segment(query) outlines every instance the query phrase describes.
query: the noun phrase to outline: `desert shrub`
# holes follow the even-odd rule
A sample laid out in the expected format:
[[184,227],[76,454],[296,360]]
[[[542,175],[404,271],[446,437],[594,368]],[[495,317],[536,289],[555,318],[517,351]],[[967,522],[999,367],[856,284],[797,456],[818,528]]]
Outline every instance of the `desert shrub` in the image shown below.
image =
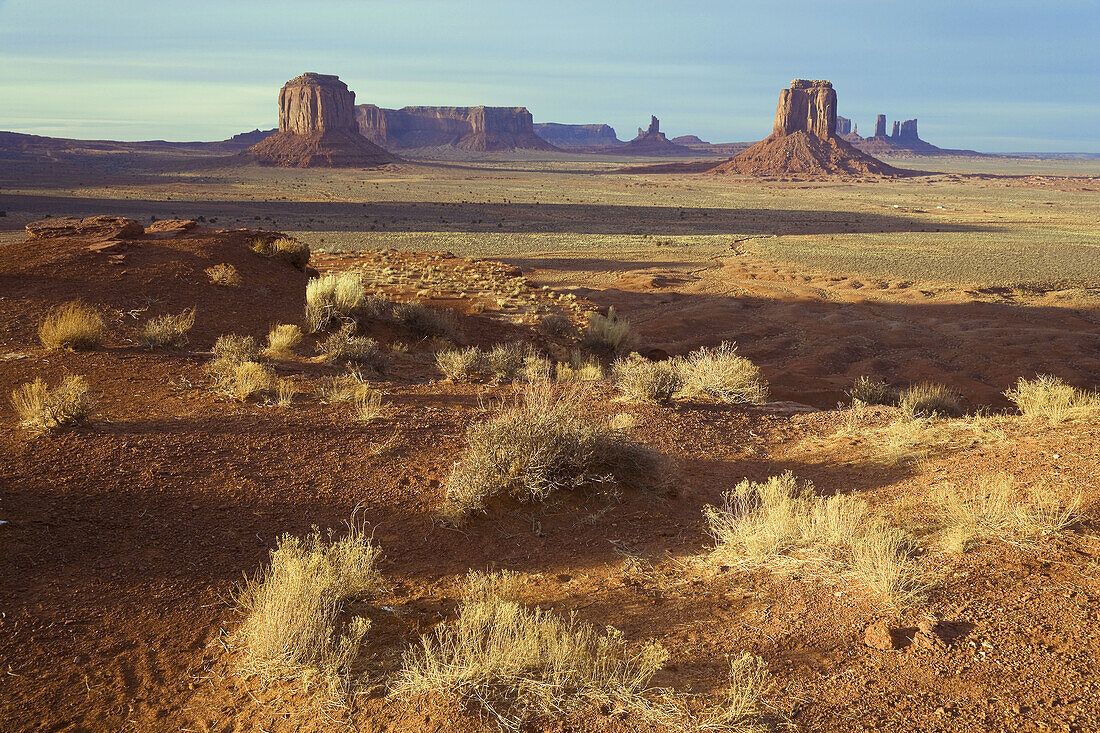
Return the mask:
[[204,271],[211,283],[215,285],[227,287],[239,287],[243,281],[237,269],[234,265],[226,263],[220,263],[207,268]]
[[147,349],[164,348],[178,348],[186,343],[188,331],[193,327],[196,313],[194,307],[174,315],[167,314],[153,318],[145,322],[138,331],[138,343]]
[[436,352],[436,364],[445,377],[454,381],[462,381],[472,379],[480,373],[483,359],[483,355],[479,347],[469,347],[461,349],[448,349]]
[[617,354],[629,352],[636,342],[628,321],[619,317],[614,308],[610,306],[607,317],[594,311],[589,313],[586,327],[582,340],[582,346],[602,353]]
[[11,395],[11,403],[19,419],[21,426],[36,433],[44,433],[81,424],[93,413],[94,405],[87,382],[83,376],[71,375],[64,378],[57,387],[50,389],[45,381],[37,377],[31,382],[25,383],[14,389]]
[[337,365],[357,364],[372,370],[377,373],[384,373],[389,358],[374,338],[355,336],[353,328],[345,328],[331,334],[317,345],[318,352],[323,355],[326,362]]
[[668,404],[675,394],[681,390],[683,382],[680,370],[674,361],[649,361],[636,354],[618,359],[612,364],[611,373],[615,385],[624,396],[634,401],[652,404]]
[[531,383],[544,382],[550,382],[554,371],[554,364],[546,357],[535,353],[531,353],[525,357],[523,362],[522,377],[526,381]]
[[263,256],[284,261],[299,269],[304,269],[309,262],[311,255],[310,249],[307,244],[291,238],[282,237],[269,242],[261,237],[252,241],[251,250]]
[[390,412],[390,405],[385,402],[383,393],[368,387],[362,387],[357,389],[353,397],[353,405],[355,414],[361,421],[369,421],[387,416]]
[[384,585],[376,564],[381,552],[360,529],[354,529],[344,539],[323,538],[315,527],[304,540],[287,534],[281,537],[267,567],[246,582],[238,594],[238,602],[246,617],[236,637],[246,650],[244,671],[261,675],[268,680],[292,676],[307,670],[317,670],[333,692],[342,692],[348,689],[349,668],[369,627],[369,619],[356,617],[339,630],[339,620],[347,601],[378,592]]
[[542,500],[556,492],[603,484],[634,486],[653,486],[662,484],[666,474],[661,456],[652,450],[631,442],[625,434],[613,430],[604,422],[592,420],[581,411],[579,392],[556,396],[547,383],[530,386],[522,403],[505,409],[496,417],[470,426],[467,433],[467,450],[455,466],[449,479],[443,516],[456,523],[485,508],[489,500],[506,495],[522,502]]
[[74,300],[58,306],[50,311],[39,327],[38,332],[41,343],[46,349],[91,349],[100,345],[106,336],[106,325],[99,311],[79,300]]
[[1029,417],[1046,419],[1054,423],[1080,419],[1089,420],[1100,418],[1100,394],[1076,388],[1066,383],[1060,378],[1049,375],[1039,375],[1033,381],[1020,377],[1014,389],[1007,390],[1004,395],[1015,404],[1023,415]]
[[215,382],[222,386],[231,381],[234,377],[237,367],[242,363],[252,361],[258,356],[259,352],[254,339],[250,336],[242,336],[234,334],[227,334],[218,337],[212,349],[212,358],[206,366],[207,371],[214,377]]
[[228,383],[225,387],[229,394],[242,401],[255,397],[270,397],[277,396],[280,388],[280,381],[273,370],[269,367],[254,361],[246,361],[237,364]]
[[578,350],[574,350],[568,363],[560,362],[555,365],[555,376],[557,381],[561,382],[584,381],[598,381],[604,378],[603,368],[598,359],[586,356]]
[[858,402],[869,405],[886,405],[893,404],[895,400],[895,394],[891,387],[883,380],[878,380],[865,376],[859,376],[846,393],[853,403]]
[[276,387],[276,401],[279,406],[287,406],[291,404],[295,395],[298,393],[297,387],[291,379],[282,378],[277,380]]
[[960,417],[964,412],[960,395],[945,385],[929,382],[922,382],[911,386],[902,392],[898,402],[905,415],[909,417]]
[[542,333],[549,336],[563,338],[571,336],[575,334],[576,330],[570,319],[561,314],[550,314],[543,317],[539,323],[538,330]]
[[354,400],[357,393],[364,389],[369,389],[369,384],[365,377],[356,369],[351,369],[338,376],[332,377],[322,383],[320,392],[322,401],[326,403],[335,403],[350,402]]
[[306,291],[306,308],[305,313],[308,326],[312,332],[320,331],[335,321],[352,317],[367,298],[360,276],[352,271],[336,274],[329,274],[308,280]]
[[902,531],[891,527],[861,499],[846,495],[818,496],[809,482],[799,485],[790,472],[761,483],[744,480],[724,495],[722,507],[705,506],[704,514],[717,546],[716,553],[731,564],[777,570],[790,569],[810,570],[848,578],[892,600],[905,603],[916,598],[919,582],[909,560],[910,542]]
[[300,328],[294,324],[281,324],[271,327],[267,337],[267,347],[264,352],[272,356],[285,356],[291,354],[294,347],[300,343],[303,336]]
[[768,386],[757,366],[747,359],[738,355],[734,343],[723,342],[720,346],[713,348],[704,347],[690,353],[677,362],[681,369],[683,384],[682,393],[688,397],[703,397],[730,404],[762,404],[768,400]]
[[524,372],[525,363],[527,358],[534,355],[533,349],[527,344],[516,342],[495,344],[489,351],[485,352],[483,360],[484,370],[500,382],[511,382]]
[[449,337],[454,335],[455,327],[452,315],[419,303],[401,303],[393,306],[392,311],[392,316],[395,322],[407,329],[413,334],[419,337]]
[[609,705],[648,707],[645,698],[651,678],[667,661],[669,652],[654,642],[632,649],[621,632],[611,627],[601,630],[572,616],[562,617],[553,612],[520,604],[506,591],[513,582],[508,573],[489,576],[471,574],[454,620],[440,625],[405,654],[396,689],[403,696],[438,696],[478,708],[484,716],[493,718],[503,730],[516,730],[535,719],[560,716],[588,706]]
[[963,552],[976,541],[983,539],[1032,538],[1057,532],[1079,520],[1082,501],[1080,494],[1062,497],[1049,490],[1028,486],[1021,489],[1016,487],[1011,475],[1002,474],[980,480],[970,488],[942,487],[934,494],[941,531],[940,542],[945,549],[955,552]]

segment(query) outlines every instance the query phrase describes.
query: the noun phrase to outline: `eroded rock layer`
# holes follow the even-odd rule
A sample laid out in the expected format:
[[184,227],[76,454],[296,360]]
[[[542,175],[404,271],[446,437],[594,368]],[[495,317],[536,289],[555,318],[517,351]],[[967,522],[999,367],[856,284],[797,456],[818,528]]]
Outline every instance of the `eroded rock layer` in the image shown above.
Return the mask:
[[524,107],[441,107],[421,106],[387,109],[369,104],[356,107],[357,131],[374,143],[391,149],[437,147],[446,146],[475,151],[490,151],[524,149],[555,150],[553,145],[534,133],[532,114]]

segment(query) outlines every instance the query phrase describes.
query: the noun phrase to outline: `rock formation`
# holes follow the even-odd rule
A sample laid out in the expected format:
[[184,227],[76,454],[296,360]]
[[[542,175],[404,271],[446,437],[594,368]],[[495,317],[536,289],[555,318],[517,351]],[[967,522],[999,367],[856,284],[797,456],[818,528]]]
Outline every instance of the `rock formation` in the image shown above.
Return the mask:
[[906,120],[900,123],[899,132],[894,136],[904,140],[914,140],[918,139],[917,128],[917,119],[912,119],[910,120]]
[[660,123],[658,118],[651,116],[651,120],[647,129],[639,128],[636,138],[619,147],[599,151],[613,154],[632,155],[689,155],[694,152],[688,147],[671,142],[660,130]]
[[896,120],[893,123],[892,131],[890,137],[893,138],[898,138],[900,134],[900,122]]
[[717,173],[729,173],[776,177],[798,176],[865,175],[897,176],[902,172],[854,148],[837,134],[837,100],[835,91],[829,81],[795,79],[788,88],[780,92],[772,135],[712,170]]
[[555,150],[553,145],[534,133],[532,114],[525,107],[438,107],[418,106],[399,109],[386,109],[370,104],[356,107],[356,128],[360,134],[378,145],[394,149],[436,147],[446,146],[475,151],[489,151],[522,149]]
[[886,116],[883,114],[879,114],[876,119],[874,137],[886,137]]
[[623,141],[619,140],[615,131],[611,126],[604,124],[572,124],[550,123],[537,123],[533,125],[535,134],[556,147],[602,147],[622,145]]
[[697,136],[689,134],[676,137],[671,139],[671,142],[681,145],[693,146],[694,145],[711,145],[708,141],[703,140]]
[[353,92],[335,76],[312,73],[306,73],[287,82],[279,93],[279,126],[277,132],[265,138],[241,154],[246,159],[263,164],[293,167],[371,167],[394,161],[395,157],[360,134],[356,120]]
[[850,134],[853,132],[853,125],[852,120],[838,115],[837,120],[836,134],[842,136]]

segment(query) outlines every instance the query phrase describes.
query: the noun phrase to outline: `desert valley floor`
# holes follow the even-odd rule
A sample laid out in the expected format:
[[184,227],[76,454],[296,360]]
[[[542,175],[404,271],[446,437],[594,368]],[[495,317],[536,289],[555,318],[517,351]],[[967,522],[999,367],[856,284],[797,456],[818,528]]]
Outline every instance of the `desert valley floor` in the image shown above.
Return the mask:
[[[807,731],[1100,730],[1100,418],[1054,420],[1021,414],[1004,393],[1023,379],[1049,373],[1082,390],[1100,388],[1100,162],[1094,159],[908,158],[892,164],[936,173],[898,179],[796,180],[621,172],[627,161],[577,155],[469,156],[351,171],[223,166],[212,159],[141,159],[107,152],[95,159],[9,162],[0,171],[0,394],[40,376],[52,385],[71,373],[86,377],[97,407],[87,425],[35,437],[5,405],[0,422],[0,729],[46,731],[476,731],[498,725],[476,706],[393,692],[406,650],[454,616],[468,571],[517,570],[522,603],[623,632],[627,645],[661,644],[670,657],[650,683],[685,706],[679,729],[706,729],[707,712],[725,700],[730,662],[749,652],[763,659],[770,678],[753,721],[732,724]],[[659,490],[577,491],[539,503],[501,501],[456,527],[439,518],[454,465],[467,449],[468,429],[523,399],[524,380],[444,378],[436,356],[452,348],[522,342],[553,362],[574,359],[589,312],[612,309],[632,326],[638,353],[655,362],[731,341],[761,372],[771,395],[760,405],[681,398],[654,405],[623,398],[601,354],[605,377],[559,384],[582,414],[659,453],[669,476]],[[336,702],[306,675],[273,681],[241,673],[237,587],[266,563],[280,535],[345,529],[361,522],[380,549],[384,589],[343,609],[372,622],[352,665],[354,692]],[[907,563],[919,591],[900,599],[878,595],[849,576],[810,564],[750,568],[717,555],[704,513],[743,479],[760,482],[789,471],[824,495],[857,496],[908,538]],[[344,371],[315,351],[329,334],[308,334],[295,350],[261,358],[292,391],[282,400],[239,400],[211,386],[210,351],[221,334],[265,337],[274,324],[305,325],[305,290],[309,276],[357,272],[368,292],[395,303],[420,303],[443,315],[441,328],[376,317],[357,324],[384,352],[367,380],[388,406],[369,421],[325,390]],[[982,493],[990,480],[1043,500],[1037,512],[1073,505],[1072,519],[1049,531],[978,532],[963,547],[944,542],[943,492]],[[931,380],[959,393],[963,416],[906,419],[896,406],[852,406],[847,391],[864,375],[898,388]],[[50,309],[78,297],[103,312],[108,338],[93,350],[46,350],[37,328]],[[668,720],[596,703],[523,729],[554,731],[668,730]],[[190,308],[196,319],[182,348],[149,350],[136,344],[144,320]],[[46,217],[133,218],[146,233],[121,235],[108,224],[29,238],[25,226]],[[313,273],[252,251],[252,243],[278,234],[309,244]],[[213,283],[206,270],[224,263],[240,274],[235,287]],[[569,321],[551,332],[541,326],[555,313]]]

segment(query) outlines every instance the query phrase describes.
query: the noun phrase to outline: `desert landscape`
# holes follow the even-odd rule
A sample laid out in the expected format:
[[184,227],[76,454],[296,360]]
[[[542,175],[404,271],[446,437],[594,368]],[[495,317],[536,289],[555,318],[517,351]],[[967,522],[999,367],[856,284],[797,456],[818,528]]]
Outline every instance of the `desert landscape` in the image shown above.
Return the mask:
[[271,89],[279,124],[216,142],[128,142],[0,132],[0,392],[9,397],[0,421],[0,655],[0,729],[14,731],[802,731],[1096,731],[1100,718],[1100,155],[986,154],[934,145],[918,136],[916,120],[876,119],[869,138],[838,112],[848,91],[828,81],[795,79],[779,91],[771,133],[758,141],[718,143],[664,132],[657,115],[625,141],[606,123],[546,123],[521,106],[382,106],[332,73],[305,72]]

